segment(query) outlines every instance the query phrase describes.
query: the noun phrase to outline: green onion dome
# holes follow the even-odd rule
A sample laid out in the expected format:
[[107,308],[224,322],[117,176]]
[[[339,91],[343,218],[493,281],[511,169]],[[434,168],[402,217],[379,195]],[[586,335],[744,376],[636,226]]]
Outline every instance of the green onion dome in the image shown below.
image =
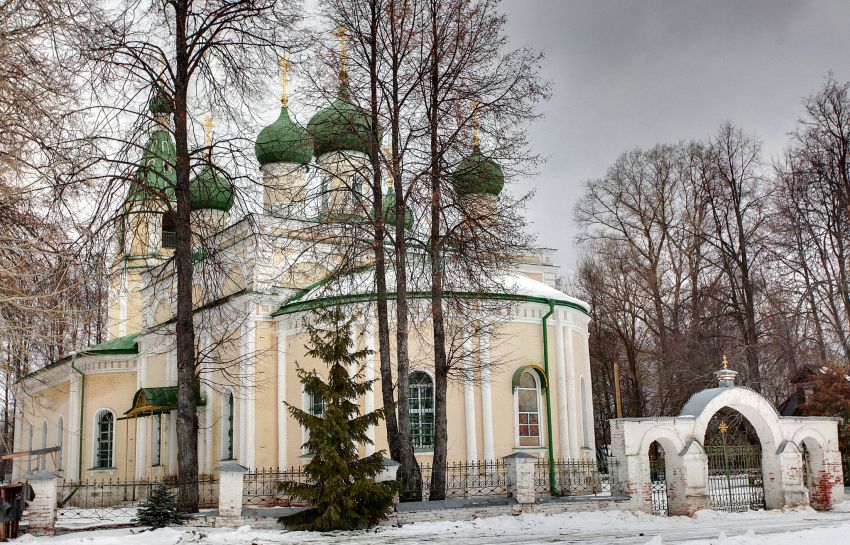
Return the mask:
[[292,121],[288,113],[288,109],[284,106],[275,122],[261,130],[257,137],[255,144],[255,155],[261,165],[283,162],[287,163],[310,164],[313,152],[313,139],[305,129]]
[[360,152],[368,155],[371,150],[370,140],[371,122],[369,114],[351,103],[349,95],[343,85],[340,91],[339,96],[329,105],[314,115],[307,125],[307,130],[314,140],[314,154],[318,157],[326,153],[338,151],[349,151]]
[[471,155],[461,161],[453,173],[452,184],[456,193],[460,196],[482,194],[499,195],[504,187],[504,174],[502,168],[494,161],[481,153],[480,149],[476,144]]
[[[384,223],[394,227],[396,224],[396,214],[395,210],[396,202],[396,196],[393,186],[389,190],[382,200],[383,210],[383,219]],[[404,226],[406,230],[411,230],[413,223],[413,218],[412,213],[409,207],[405,206],[404,221]]]
[[164,115],[171,114],[173,110],[172,111],[171,105],[165,93],[161,87],[157,86],[157,93],[152,97],[148,103],[148,107],[150,112],[155,115]]
[[210,166],[205,166],[203,170],[190,181],[190,205],[192,210],[212,209],[229,212],[234,202],[235,190],[232,182],[226,175]]
[[169,131],[163,127],[152,132],[145,146],[143,154],[134,179],[128,192],[127,201],[139,201],[164,199],[173,200],[176,181],[176,148]]

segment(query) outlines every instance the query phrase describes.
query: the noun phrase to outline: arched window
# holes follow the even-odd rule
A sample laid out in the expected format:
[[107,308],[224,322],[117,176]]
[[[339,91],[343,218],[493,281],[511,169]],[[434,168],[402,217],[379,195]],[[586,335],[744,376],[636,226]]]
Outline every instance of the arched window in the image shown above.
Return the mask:
[[161,424],[162,426],[161,414],[155,414],[153,417],[153,424],[151,442],[151,466],[159,466],[161,463]]
[[161,236],[162,244],[162,248],[176,248],[176,218],[174,214],[170,212],[163,214],[162,219],[162,238]]
[[432,379],[427,373],[420,371],[413,371],[409,377],[409,412],[413,445],[415,449],[424,450],[432,450],[434,443],[434,387]]
[[583,445],[585,448],[590,446],[589,432],[587,418],[587,398],[585,377],[581,377],[580,386],[581,415],[582,421]]
[[[48,436],[48,424],[47,420],[44,420],[42,425],[41,450],[47,448]],[[46,453],[39,454],[38,463],[38,471],[46,470]]]
[[114,430],[114,415],[109,409],[103,409],[97,412],[95,420],[95,453],[94,467],[99,469],[112,468],[113,464]]
[[[28,451],[32,451],[34,446],[33,442],[34,430],[31,424],[28,429]],[[32,473],[32,455],[30,454],[27,458],[27,473]]]
[[232,460],[234,456],[234,398],[232,392],[228,390],[224,394],[222,402],[222,457],[226,460]]
[[63,459],[64,437],[64,420],[62,416],[60,416],[57,423],[57,438],[56,443],[58,450],[56,454],[56,470],[62,470],[63,466]]
[[520,377],[516,390],[516,398],[518,446],[523,447],[537,447],[542,446],[540,427],[540,387],[536,376],[530,371],[524,371]]

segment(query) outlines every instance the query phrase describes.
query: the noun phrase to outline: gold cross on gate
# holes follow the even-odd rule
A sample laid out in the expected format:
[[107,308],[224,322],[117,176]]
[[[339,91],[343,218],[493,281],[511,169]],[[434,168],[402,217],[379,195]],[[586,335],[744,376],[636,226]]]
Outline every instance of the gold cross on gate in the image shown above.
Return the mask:
[[282,88],[281,103],[283,107],[288,107],[287,82],[287,78],[288,70],[291,66],[288,54],[279,60],[279,65],[282,71]]
[[724,421],[721,421],[721,422],[718,426],[719,431],[723,434],[727,433],[729,428],[728,424]]

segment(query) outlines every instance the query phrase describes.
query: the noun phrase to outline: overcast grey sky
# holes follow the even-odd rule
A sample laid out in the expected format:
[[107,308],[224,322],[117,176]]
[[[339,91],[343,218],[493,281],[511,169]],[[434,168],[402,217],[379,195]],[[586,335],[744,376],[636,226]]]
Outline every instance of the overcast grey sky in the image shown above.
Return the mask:
[[726,119],[761,139],[767,160],[779,155],[802,112],[801,99],[819,89],[830,70],[841,80],[850,79],[850,0],[701,0],[504,0],[502,7],[509,17],[508,32],[515,45],[528,45],[546,51],[545,72],[554,84],[554,97],[542,107],[546,118],[531,127],[531,143],[549,159],[537,178],[527,181],[538,189],[529,211],[541,245],[559,248],[558,261],[564,274],[576,262],[572,209],[586,179],[599,176],[624,150],[710,135]]

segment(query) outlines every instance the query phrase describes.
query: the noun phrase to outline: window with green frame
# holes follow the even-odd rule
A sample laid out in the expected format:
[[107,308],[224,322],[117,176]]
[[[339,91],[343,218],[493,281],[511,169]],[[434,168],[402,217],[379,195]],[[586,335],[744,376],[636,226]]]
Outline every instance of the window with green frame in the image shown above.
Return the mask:
[[434,387],[432,379],[427,373],[420,371],[414,371],[409,376],[409,410],[413,447],[417,450],[432,450],[434,443]]

